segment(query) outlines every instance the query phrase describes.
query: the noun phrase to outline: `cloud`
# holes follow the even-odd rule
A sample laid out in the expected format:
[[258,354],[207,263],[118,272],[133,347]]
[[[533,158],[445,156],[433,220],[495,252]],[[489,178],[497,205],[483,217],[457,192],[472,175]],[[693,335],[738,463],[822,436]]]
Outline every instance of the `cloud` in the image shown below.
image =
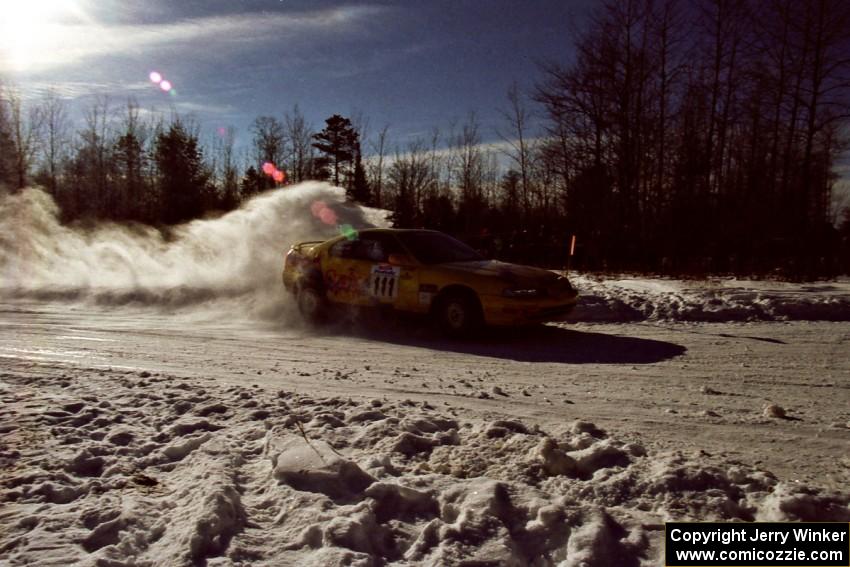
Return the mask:
[[173,108],[182,113],[207,114],[213,114],[215,115],[231,113],[235,112],[237,109],[231,105],[221,104],[181,101],[173,103]]
[[20,35],[0,36],[0,72],[18,72],[43,71],[87,61],[99,57],[135,54],[148,50],[188,46],[207,53],[215,53],[225,49],[254,48],[261,42],[293,40],[317,32],[351,32],[359,30],[361,24],[385,9],[377,6],[361,5],[302,12],[261,12],[224,16],[212,16],[182,20],[163,24],[123,25],[110,25],[89,21],[80,21],[64,23],[41,22],[38,30],[31,30],[36,39],[27,40],[26,45],[18,44]]
[[[44,97],[49,90],[61,98],[73,100],[78,98],[120,92],[122,96],[132,96],[136,94],[141,94],[151,89],[151,84],[147,81],[128,82],[118,81],[79,81],[59,79],[48,81],[26,81],[26,89],[16,88],[17,93],[22,99],[37,101]],[[17,87],[13,82],[12,87]]]

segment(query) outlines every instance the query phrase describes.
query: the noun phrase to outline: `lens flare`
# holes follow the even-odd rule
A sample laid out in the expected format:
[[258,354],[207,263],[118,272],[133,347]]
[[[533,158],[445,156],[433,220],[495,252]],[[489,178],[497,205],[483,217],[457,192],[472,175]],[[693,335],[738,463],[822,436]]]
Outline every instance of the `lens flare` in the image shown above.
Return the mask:
[[352,225],[348,224],[343,224],[339,226],[340,234],[344,236],[347,240],[353,240],[357,239],[358,232]]
[[310,207],[311,212],[314,217],[318,217],[321,210],[327,207],[326,203],[320,200],[312,203]]
[[162,73],[155,71],[151,71],[149,74],[149,78],[151,82],[155,84],[164,92],[172,96],[176,96],[176,90],[174,90],[171,82],[163,77]]
[[261,167],[264,174],[272,178],[276,183],[281,184],[285,181],[286,177],[284,171],[278,169],[273,163],[269,162],[264,162]]
[[313,216],[319,219],[324,223],[330,225],[337,225],[337,216],[334,210],[329,207],[324,201],[319,200],[312,203],[310,209]]
[[321,210],[319,216],[320,220],[326,224],[331,225],[337,224],[337,215],[331,208],[325,208]]

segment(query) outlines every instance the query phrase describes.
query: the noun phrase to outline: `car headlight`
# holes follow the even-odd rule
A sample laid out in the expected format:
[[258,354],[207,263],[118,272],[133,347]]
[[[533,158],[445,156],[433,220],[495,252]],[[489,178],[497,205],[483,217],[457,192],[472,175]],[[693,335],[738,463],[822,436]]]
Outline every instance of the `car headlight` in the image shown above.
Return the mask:
[[539,297],[541,294],[540,290],[535,288],[509,288],[503,290],[503,296],[511,298],[532,298]]

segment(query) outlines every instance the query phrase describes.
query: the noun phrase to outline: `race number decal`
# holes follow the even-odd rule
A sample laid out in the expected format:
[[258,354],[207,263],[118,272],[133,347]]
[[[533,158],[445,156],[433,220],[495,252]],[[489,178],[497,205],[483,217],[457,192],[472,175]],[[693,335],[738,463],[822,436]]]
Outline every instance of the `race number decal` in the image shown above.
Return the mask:
[[400,267],[387,265],[374,265],[371,270],[371,274],[369,286],[370,295],[380,299],[395,299],[398,295],[398,284],[400,271]]

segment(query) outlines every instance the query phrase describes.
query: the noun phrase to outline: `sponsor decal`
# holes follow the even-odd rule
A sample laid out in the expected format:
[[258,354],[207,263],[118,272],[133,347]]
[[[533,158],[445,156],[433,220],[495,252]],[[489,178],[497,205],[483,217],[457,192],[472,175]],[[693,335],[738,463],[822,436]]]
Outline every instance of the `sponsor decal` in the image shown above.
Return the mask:
[[435,296],[438,289],[437,285],[431,284],[420,284],[419,289],[418,299],[420,305],[425,305],[427,306],[431,304]]
[[372,267],[369,283],[369,294],[373,297],[381,299],[395,299],[398,295],[398,284],[400,272],[400,267],[384,264],[377,264]]
[[327,271],[324,278],[326,289],[331,293],[341,296],[355,296],[363,293],[363,285],[364,281],[356,272],[355,268],[351,268],[346,272],[338,272],[332,269]]

